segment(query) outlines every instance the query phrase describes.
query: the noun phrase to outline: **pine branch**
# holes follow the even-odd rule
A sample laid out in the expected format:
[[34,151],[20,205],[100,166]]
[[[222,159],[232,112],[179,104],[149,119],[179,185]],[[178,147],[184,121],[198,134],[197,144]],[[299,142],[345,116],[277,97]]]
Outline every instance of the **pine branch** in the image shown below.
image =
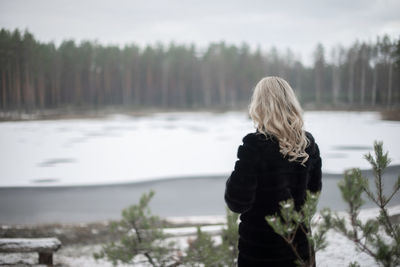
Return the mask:
[[[309,266],[313,266],[314,260],[314,256],[315,256],[313,252],[312,247],[314,246],[314,242],[312,237],[313,237],[310,233],[311,229],[310,231],[306,231],[302,224],[299,224],[301,230],[307,237],[311,237],[312,238],[308,239],[309,243],[308,245],[309,259],[310,259]],[[309,240],[311,239],[312,241]]]
[[[141,236],[140,231],[137,227],[136,224],[133,224],[133,228],[135,232],[137,238],[139,242],[139,243],[143,243],[143,240]],[[149,252],[144,252],[143,254],[147,259],[151,265],[155,267],[157,266],[153,260],[154,259],[150,256]]]
[[392,198],[400,189],[400,176],[398,176],[398,179],[395,185],[394,186],[392,194],[389,196],[385,204],[385,205],[390,202]]
[[119,261],[127,264],[131,264],[137,255],[143,255],[147,263],[154,267],[158,267],[170,265],[177,266],[181,264],[180,260],[175,258],[172,253],[176,251],[173,247],[175,242],[164,242],[168,236],[161,231],[162,221],[156,216],[152,215],[148,206],[150,201],[154,194],[152,190],[150,193],[142,195],[137,205],[133,205],[127,208],[122,211],[122,219],[117,223],[112,225],[110,229],[120,235],[120,239],[118,242],[105,245],[100,253],[95,255],[96,258],[105,258],[112,261],[115,266]]
[[[318,200],[319,194],[312,194],[307,191],[307,195],[301,210],[297,211],[295,208],[294,201],[291,199],[280,202],[280,213],[265,217],[267,222],[278,235],[280,235],[289,246],[297,258],[296,263],[301,266],[306,267],[314,265],[315,255],[315,251],[326,248],[325,242],[326,242],[324,237],[327,231],[327,228],[320,228],[317,235],[313,236],[311,232],[311,218],[315,213]],[[298,231],[301,231],[305,234],[308,241],[308,246],[309,260],[305,261],[300,255],[296,246],[294,240]],[[318,247],[314,245],[318,243]]]
[[378,206],[379,206],[379,202],[378,201],[373,194],[369,189],[368,187],[368,183],[366,181],[366,186],[364,187],[364,191],[367,195],[371,201],[372,201]]
[[[399,240],[400,231],[398,227],[393,225],[389,218],[389,215],[386,206],[392,198],[398,191],[400,187],[400,176],[394,187],[394,190],[388,199],[383,192],[383,174],[390,161],[388,157],[388,153],[383,153],[382,142],[374,142],[375,157],[370,154],[365,155],[365,159],[371,164],[374,175],[374,181],[376,190],[374,195],[368,186],[368,180],[361,176],[361,172],[357,169],[353,169],[345,172],[344,179],[338,184],[343,198],[349,207],[348,211],[351,229],[349,231],[343,218],[339,218],[336,213],[334,217],[328,208],[322,214],[325,227],[334,229],[341,233],[347,238],[353,242],[357,248],[374,258],[377,263],[389,267],[396,266],[400,261],[400,238]],[[376,204],[380,212],[379,216],[375,219],[370,219],[364,224],[358,219],[359,211],[364,202],[361,197],[363,191]],[[381,236],[380,230],[384,230],[388,237],[392,240],[390,244],[386,244]],[[350,266],[356,266],[354,263]]]

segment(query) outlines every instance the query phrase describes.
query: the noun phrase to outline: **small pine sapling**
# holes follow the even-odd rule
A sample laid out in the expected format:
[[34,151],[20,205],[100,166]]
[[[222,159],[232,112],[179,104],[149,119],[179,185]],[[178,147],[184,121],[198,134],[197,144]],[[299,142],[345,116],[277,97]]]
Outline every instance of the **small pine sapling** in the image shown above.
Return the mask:
[[148,205],[154,194],[153,190],[147,194],[143,194],[140,199],[139,204],[130,206],[122,211],[122,220],[112,223],[110,230],[119,237],[119,241],[105,244],[100,252],[93,255],[97,259],[103,258],[112,262],[114,266],[119,263],[132,264],[136,263],[135,258],[139,256],[148,264],[153,267],[178,266],[180,261],[180,257],[176,253],[175,243],[167,240],[169,236],[162,232],[163,225],[162,220],[157,216],[152,215]]
[[[296,210],[293,199],[288,199],[290,200],[280,202],[280,213],[270,216],[266,216],[265,218],[267,222],[278,235],[279,235],[288,243],[296,257],[295,263],[299,266],[305,267],[314,266],[315,262],[315,255],[316,251],[324,249],[326,246],[326,233],[328,229],[324,227],[316,227],[318,222],[312,219],[317,207],[319,197],[319,193],[312,193],[307,191],[305,202],[300,210]],[[307,260],[298,250],[295,243],[295,238],[298,233],[299,230],[304,233],[308,240],[308,251],[309,259]],[[315,229],[312,234],[311,229]]]
[[220,250],[213,238],[211,234],[201,231],[201,227],[197,227],[197,233],[195,239],[189,239],[188,242],[189,246],[185,252],[186,256],[183,258],[184,266],[192,267],[209,266],[221,267],[225,265],[223,265],[221,257]]
[[225,259],[225,266],[230,267],[234,267],[237,265],[238,249],[238,241],[239,237],[238,230],[238,220],[239,214],[232,212],[226,207],[226,217],[227,223],[226,228],[223,229],[221,234],[222,242],[221,249]]
[[[344,218],[334,213],[329,209],[325,209],[321,214],[326,228],[332,228],[341,233],[355,244],[358,249],[374,258],[374,259],[379,266],[392,267],[400,265],[400,226],[391,222],[387,209],[387,205],[392,198],[400,189],[400,176],[399,176],[389,197],[386,197],[383,191],[383,174],[390,161],[387,152],[383,154],[383,146],[382,142],[374,142],[374,148],[375,156],[368,154],[364,156],[372,166],[374,177],[375,193],[370,190],[367,179],[363,177],[359,169],[352,169],[345,172],[344,179],[338,184],[343,198],[348,205],[349,224]],[[379,209],[379,217],[367,220],[364,224],[359,218],[359,211],[364,202],[362,198],[363,193],[377,205]],[[359,266],[355,261],[348,266]]]
[[194,267],[201,266],[224,267],[233,267],[237,266],[238,249],[237,246],[239,236],[238,235],[238,214],[232,212],[226,207],[226,217],[227,223],[221,234],[221,244],[217,243],[210,234],[201,231],[201,227],[198,227],[196,237],[193,239],[189,239],[189,245],[186,251],[185,250],[184,266],[190,266]]

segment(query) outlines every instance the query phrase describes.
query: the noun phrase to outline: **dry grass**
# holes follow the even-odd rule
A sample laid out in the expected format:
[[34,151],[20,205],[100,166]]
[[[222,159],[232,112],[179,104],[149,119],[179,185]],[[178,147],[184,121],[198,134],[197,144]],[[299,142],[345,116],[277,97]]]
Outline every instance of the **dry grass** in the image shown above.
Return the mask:
[[381,116],[383,120],[400,121],[400,109],[391,109],[389,110],[385,110],[381,112]]

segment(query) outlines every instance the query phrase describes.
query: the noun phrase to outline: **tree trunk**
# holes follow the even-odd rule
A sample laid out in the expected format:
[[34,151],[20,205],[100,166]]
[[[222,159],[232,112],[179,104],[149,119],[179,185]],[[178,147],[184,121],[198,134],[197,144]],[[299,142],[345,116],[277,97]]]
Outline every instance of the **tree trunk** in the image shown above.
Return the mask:
[[140,68],[138,62],[135,63],[134,72],[134,104],[136,105],[140,105],[141,101],[141,89]]
[[211,85],[210,76],[208,72],[208,67],[204,64],[202,67],[202,79],[203,103],[205,107],[207,107],[211,106]]
[[225,76],[222,69],[219,69],[218,82],[218,86],[220,99],[220,103],[224,108],[226,104],[226,89]]
[[321,74],[322,76],[322,70],[321,72],[318,68],[315,79],[315,100],[318,107],[321,103],[321,89],[322,79]]
[[130,105],[132,101],[132,88],[131,70],[129,66],[125,66],[124,77],[124,85],[123,104],[126,105]]
[[348,98],[349,104],[353,104],[354,100],[354,67],[352,63],[349,66],[349,76],[348,93]]
[[146,73],[146,86],[145,90],[146,90],[145,94],[145,98],[146,104],[152,104],[151,101],[153,99],[151,99],[153,87],[153,81],[152,72],[151,68],[149,64],[147,64]]
[[6,79],[5,70],[2,70],[2,87],[1,85],[2,91],[2,108],[4,111],[7,107],[7,103],[6,98],[7,98],[6,89],[7,91],[6,84]]
[[11,70],[9,73],[10,88],[15,90],[16,103],[17,110],[20,110],[21,106],[21,97],[22,93],[21,86],[21,82],[20,67],[18,61],[16,63],[16,68],[13,79],[15,81],[14,83],[14,87],[13,89],[11,85],[12,83],[11,75],[12,77]]
[[179,67],[178,76],[178,83],[177,81],[178,87],[178,92],[179,106],[181,107],[185,107],[186,105],[186,90],[184,80],[184,72],[182,68],[183,67]]
[[42,73],[39,73],[38,80],[38,85],[39,101],[39,105],[40,109],[43,109],[45,105],[45,85],[44,78]]
[[340,79],[339,66],[337,66],[333,65],[332,73],[333,71],[332,78],[332,84],[333,82],[332,89],[332,96],[333,100],[332,101],[335,106],[338,104],[338,100],[340,84]]
[[361,105],[364,105],[365,101],[366,81],[366,67],[364,63],[362,67],[361,78],[361,101],[360,99]]
[[80,71],[78,70],[76,70],[74,80],[74,93],[75,91],[74,98],[74,103],[77,105],[81,105],[82,103],[82,99],[81,82]]
[[388,86],[387,103],[388,108],[391,104],[392,100],[392,79],[393,73],[392,75],[393,71],[393,64],[394,63],[390,62],[389,68],[388,79]]
[[169,83],[169,79],[168,74],[169,76],[169,69],[168,64],[165,60],[162,64],[161,76],[161,105],[164,107],[168,107],[169,103],[168,102],[168,95],[169,87],[168,89]]
[[96,81],[97,99],[97,107],[99,107],[103,104],[104,88],[104,70],[99,70],[96,74]]
[[296,72],[296,86],[295,84],[297,99],[298,97],[299,102],[302,102],[303,98],[302,100],[302,88],[301,84],[302,82],[301,77],[301,73],[299,69],[297,67]]
[[110,104],[113,103],[109,100],[111,100],[111,90],[110,71],[108,67],[105,67],[103,72],[104,84],[104,98],[103,100],[105,104]]
[[374,106],[376,105],[377,86],[378,74],[378,69],[376,64],[374,69],[373,76],[373,81],[372,92],[371,101],[371,105]]
[[58,108],[61,102],[61,75],[58,69],[55,79],[55,87],[54,91],[55,95],[55,106]]
[[23,84],[23,101],[25,109],[30,109],[30,98],[31,100],[29,93],[30,93],[29,84],[29,76],[28,69],[26,66],[25,71],[25,76]]

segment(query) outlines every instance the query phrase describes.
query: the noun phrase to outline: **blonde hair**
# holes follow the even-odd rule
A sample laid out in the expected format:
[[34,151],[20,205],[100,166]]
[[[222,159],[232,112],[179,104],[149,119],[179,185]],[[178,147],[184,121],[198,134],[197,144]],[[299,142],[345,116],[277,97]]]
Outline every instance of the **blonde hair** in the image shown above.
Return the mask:
[[289,161],[295,161],[300,162],[303,166],[310,156],[305,151],[309,142],[303,129],[304,124],[302,116],[303,111],[290,85],[282,78],[272,76],[266,77],[259,81],[254,90],[249,107],[249,114],[255,124],[255,126],[259,132],[267,137],[271,135],[277,138],[279,142],[280,152],[285,158],[287,156]]

